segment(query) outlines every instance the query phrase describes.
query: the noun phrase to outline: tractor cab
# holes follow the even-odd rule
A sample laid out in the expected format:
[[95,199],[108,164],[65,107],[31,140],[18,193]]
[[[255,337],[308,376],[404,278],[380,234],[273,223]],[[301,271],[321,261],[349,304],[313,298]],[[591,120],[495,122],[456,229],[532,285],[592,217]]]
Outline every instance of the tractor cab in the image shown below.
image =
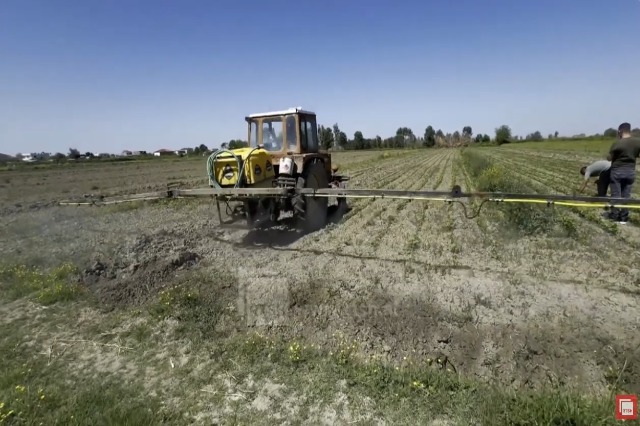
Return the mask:
[[292,109],[250,115],[245,118],[248,124],[248,139],[250,147],[261,147],[277,159],[289,155],[297,155],[318,153],[319,149],[317,126],[315,113],[297,108]]

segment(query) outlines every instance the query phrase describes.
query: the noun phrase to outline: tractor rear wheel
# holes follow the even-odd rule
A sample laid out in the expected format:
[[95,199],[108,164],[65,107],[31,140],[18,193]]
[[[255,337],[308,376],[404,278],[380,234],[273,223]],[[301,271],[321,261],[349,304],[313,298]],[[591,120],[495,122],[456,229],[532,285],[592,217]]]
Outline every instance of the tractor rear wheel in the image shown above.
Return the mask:
[[[294,209],[299,212],[303,212],[304,218],[300,218],[299,222],[299,228],[306,232],[314,232],[325,226],[327,221],[328,205],[328,197],[314,197],[310,195],[303,195],[293,199]],[[298,179],[297,186],[300,188],[310,188],[317,189],[328,188],[328,179],[326,171],[322,162],[314,162],[306,166],[302,176]]]

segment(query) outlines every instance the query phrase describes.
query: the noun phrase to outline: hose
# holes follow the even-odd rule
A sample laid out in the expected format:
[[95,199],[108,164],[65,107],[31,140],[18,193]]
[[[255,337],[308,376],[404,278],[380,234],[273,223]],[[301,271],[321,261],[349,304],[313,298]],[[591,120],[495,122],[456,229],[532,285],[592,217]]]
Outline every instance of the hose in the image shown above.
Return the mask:
[[216,188],[222,188],[222,187],[215,174],[214,166],[216,158],[222,153],[227,153],[237,160],[236,161],[238,170],[238,178],[235,183],[234,188],[240,187],[241,181],[243,178],[245,165],[248,161],[248,160],[255,150],[260,149],[260,147],[254,147],[249,153],[244,161],[237,157],[231,150],[225,149],[221,149],[215,152],[208,157],[207,163],[206,167],[210,185]]
[[630,209],[640,209],[640,205],[632,205],[598,202],[578,202],[558,201],[539,199],[490,199],[491,201],[498,202],[521,203],[543,204],[552,205],[556,205],[587,208],[609,208],[614,207]]

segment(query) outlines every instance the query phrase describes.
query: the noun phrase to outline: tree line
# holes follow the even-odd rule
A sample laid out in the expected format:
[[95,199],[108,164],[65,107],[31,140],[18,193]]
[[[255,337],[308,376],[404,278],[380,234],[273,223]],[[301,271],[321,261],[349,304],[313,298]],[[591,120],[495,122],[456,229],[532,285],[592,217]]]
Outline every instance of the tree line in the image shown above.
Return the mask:
[[[528,141],[542,141],[546,139],[539,130],[523,136],[514,135],[509,125],[503,125],[495,129],[493,137],[486,134],[474,134],[471,126],[464,126],[461,131],[455,131],[451,133],[444,133],[441,129],[435,130],[433,126],[429,125],[425,128],[423,135],[416,136],[411,128],[405,127],[398,128],[395,135],[391,137],[383,138],[378,135],[372,138],[366,138],[361,131],[356,131],[351,139],[340,128],[337,122],[331,127],[318,125],[318,138],[321,148],[325,150],[333,149],[350,150],[380,149],[389,148],[407,148],[454,147],[480,143],[493,143],[498,145]],[[68,154],[56,153],[52,155],[48,153],[40,153],[34,156],[40,159],[52,159],[56,161],[61,161],[68,158],[73,159],[103,157],[112,157],[116,154],[101,154],[95,155],[89,152],[82,154],[77,148],[70,148]],[[617,134],[616,128],[608,128],[601,134],[592,135],[580,134],[567,137],[560,137],[558,131],[547,135],[546,140],[597,139],[615,138]],[[222,149],[235,149],[248,146],[247,140],[233,139],[220,145]],[[201,155],[212,151],[204,144],[200,144],[192,149],[187,155]],[[640,137],[640,128],[635,128],[631,130],[633,136]],[[22,155],[18,153],[17,158]]]
[[[318,125],[318,138],[321,149],[327,150],[331,149],[350,150],[416,148],[447,147],[456,147],[482,143],[493,143],[498,145],[529,141],[580,139],[613,138],[617,137],[617,130],[613,128],[608,128],[601,134],[588,135],[580,134],[569,137],[560,137],[558,130],[544,138],[540,131],[531,132],[525,136],[514,135],[509,125],[503,125],[495,129],[493,137],[486,134],[474,134],[471,126],[464,126],[461,131],[457,131],[445,133],[440,129],[436,130],[429,124],[422,135],[416,136],[411,128],[405,127],[397,128],[395,136],[383,138],[378,135],[372,138],[366,138],[361,131],[356,131],[351,139],[340,128],[336,122],[332,127]],[[91,158],[95,156],[91,153],[81,154],[79,150],[70,147],[68,155],[57,153],[51,156],[54,160],[59,161],[65,158],[77,159],[82,157]],[[222,149],[235,149],[248,146],[247,140],[233,139],[220,145]],[[211,151],[204,143],[194,148],[188,155],[200,155]],[[640,137],[640,128],[635,128],[631,130],[633,136]]]
[[336,122],[332,127],[318,126],[319,143],[324,150],[332,149],[358,150],[365,149],[394,148],[409,148],[445,146],[460,146],[471,143],[489,142],[491,139],[489,135],[483,134],[477,134],[474,138],[471,126],[464,126],[462,130],[451,133],[445,133],[440,129],[436,130],[430,125],[426,127],[422,135],[416,135],[410,127],[399,127],[394,136],[383,138],[378,135],[372,138],[366,138],[361,131],[356,131],[351,139],[341,130]]
[[[493,137],[483,133],[474,134],[471,126],[465,126],[459,131],[445,133],[440,129],[436,130],[430,125],[425,128],[423,135],[416,136],[411,128],[401,127],[397,129],[395,136],[382,138],[378,135],[373,138],[365,138],[361,131],[356,131],[351,139],[335,123],[332,127],[326,127],[321,124],[318,128],[318,135],[320,144],[323,149],[336,149],[355,150],[385,148],[454,147],[482,143],[494,143],[499,145],[509,143],[523,141],[542,141],[546,139],[539,130],[523,136],[514,135],[509,125],[503,125],[495,129]],[[601,133],[589,136],[582,134],[562,138],[557,131],[547,136],[546,140],[561,139],[616,138],[617,130],[610,128]],[[631,131],[634,136],[640,136],[640,128],[636,128]]]

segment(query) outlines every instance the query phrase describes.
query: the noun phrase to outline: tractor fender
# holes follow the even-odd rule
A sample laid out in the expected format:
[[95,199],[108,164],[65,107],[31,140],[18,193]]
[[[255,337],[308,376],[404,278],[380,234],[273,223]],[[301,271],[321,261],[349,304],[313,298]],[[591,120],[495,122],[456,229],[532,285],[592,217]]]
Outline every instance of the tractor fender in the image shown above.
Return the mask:
[[301,175],[312,163],[319,162],[323,163],[324,168],[327,174],[328,180],[332,174],[331,169],[331,160],[329,156],[318,154],[308,154],[301,157],[296,158],[295,160],[297,172]]

